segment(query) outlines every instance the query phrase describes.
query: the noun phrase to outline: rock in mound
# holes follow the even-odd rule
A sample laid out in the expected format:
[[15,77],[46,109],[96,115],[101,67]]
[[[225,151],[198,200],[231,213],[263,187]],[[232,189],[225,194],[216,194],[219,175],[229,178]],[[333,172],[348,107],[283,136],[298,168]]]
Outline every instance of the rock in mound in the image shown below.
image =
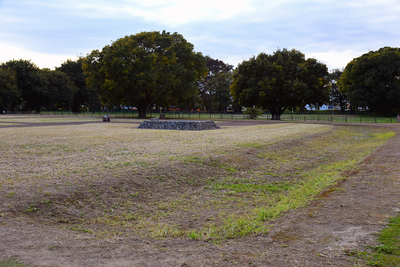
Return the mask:
[[190,121],[170,120],[166,121],[162,120],[153,120],[151,121],[145,121],[141,124],[140,124],[138,128],[143,129],[156,129],[179,130],[194,130],[196,131],[201,130],[216,129],[220,127],[217,125],[212,121]]

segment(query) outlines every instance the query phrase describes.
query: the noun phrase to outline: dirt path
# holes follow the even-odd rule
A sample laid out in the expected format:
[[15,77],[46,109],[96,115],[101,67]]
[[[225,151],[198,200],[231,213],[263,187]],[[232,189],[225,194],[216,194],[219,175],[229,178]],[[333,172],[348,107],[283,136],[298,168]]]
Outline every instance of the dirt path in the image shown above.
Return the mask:
[[397,136],[393,138],[351,172],[337,187],[327,191],[307,207],[287,213],[276,220],[268,236],[262,237],[250,237],[227,241],[217,245],[208,242],[170,239],[155,241],[118,236],[108,241],[93,240],[90,234],[61,229],[57,227],[12,219],[0,216],[0,259],[6,259],[14,255],[21,262],[35,266],[348,266],[354,263],[354,258],[347,256],[344,250],[364,250],[366,245],[373,245],[375,241],[375,233],[382,229],[388,217],[400,210],[400,131],[393,125],[393,130],[397,132]]

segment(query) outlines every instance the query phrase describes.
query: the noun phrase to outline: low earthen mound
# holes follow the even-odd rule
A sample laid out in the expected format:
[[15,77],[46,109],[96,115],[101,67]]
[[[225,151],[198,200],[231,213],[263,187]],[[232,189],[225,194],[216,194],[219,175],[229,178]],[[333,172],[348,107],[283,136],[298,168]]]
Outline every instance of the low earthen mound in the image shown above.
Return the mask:
[[197,121],[175,120],[152,120],[150,121],[144,121],[144,122],[140,124],[138,128],[143,129],[155,129],[178,130],[193,130],[197,131],[202,130],[216,129],[220,127],[214,123],[216,122],[212,121]]

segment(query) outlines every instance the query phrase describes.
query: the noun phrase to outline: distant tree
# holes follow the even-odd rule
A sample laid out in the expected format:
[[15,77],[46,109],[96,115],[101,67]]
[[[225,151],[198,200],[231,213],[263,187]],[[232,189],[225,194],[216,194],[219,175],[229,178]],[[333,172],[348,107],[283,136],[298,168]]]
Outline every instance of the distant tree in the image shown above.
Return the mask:
[[79,112],[82,106],[86,106],[94,108],[97,108],[93,106],[99,101],[96,92],[91,93],[89,89],[86,84],[86,77],[84,72],[82,66],[84,59],[80,58],[75,61],[69,59],[61,64],[61,67],[57,68],[56,70],[66,73],[70,78],[74,84],[78,89],[74,94],[73,99],[71,104],[71,108],[73,112]]
[[250,119],[256,119],[257,117],[258,116],[262,114],[262,110],[261,110],[257,108],[247,107],[243,112],[244,115],[248,115]]
[[75,93],[78,89],[71,80],[69,76],[65,73],[60,71],[55,70],[43,69],[44,72],[47,78],[47,85],[45,101],[44,106],[50,110],[70,110],[73,99]]
[[210,111],[216,109],[220,111],[225,109],[232,102],[230,92],[230,85],[232,81],[232,72],[233,66],[225,63],[217,59],[213,59],[206,55],[206,67],[208,68],[208,72],[205,78],[198,83],[199,93],[204,107]]
[[18,90],[16,76],[15,78],[15,73],[8,68],[0,68],[0,113],[3,113],[3,110],[15,110],[16,106],[20,104],[21,102],[20,95],[20,91]]
[[339,89],[338,82],[339,79],[343,72],[343,70],[335,69],[329,73],[329,77],[330,97],[330,103],[333,105],[337,105],[340,107],[341,113],[344,113],[347,105],[347,98],[345,93],[341,93]]
[[18,90],[21,92],[21,96],[22,100],[21,103],[23,110],[36,110],[36,112],[39,112],[46,101],[47,79],[43,71],[38,68],[35,64],[28,60],[13,60],[2,64],[0,67],[2,68],[6,68],[14,72],[16,77]]
[[232,102],[232,97],[230,93],[230,86],[232,83],[232,72],[224,72],[220,73],[217,73],[211,77],[207,85],[210,96],[210,99],[213,110],[220,111],[226,111],[229,106]]
[[288,108],[303,107],[308,104],[322,104],[328,99],[329,91],[326,87],[328,72],[326,66],[314,59],[310,59],[306,60],[304,54],[294,49],[290,50],[285,49],[277,50],[272,56],[262,53],[243,62],[235,69],[233,77],[233,82],[231,86],[231,92],[236,102],[243,106],[255,106],[260,108],[267,109],[271,112],[273,120],[279,120],[282,113]]
[[339,83],[340,92],[346,94],[351,106],[356,107],[368,108],[372,113],[383,115],[392,115],[400,112],[400,48],[383,47],[377,51],[372,51],[352,60],[348,63],[341,76]]
[[207,61],[206,65],[209,71],[209,73],[213,74],[222,73],[227,73],[232,71],[233,69],[233,65],[227,64],[220,60],[211,58],[212,57],[206,56]]
[[122,38],[105,47],[101,51],[95,50],[84,59],[83,68],[87,77],[87,86],[93,90],[98,91],[102,101],[105,105],[114,106],[124,105],[137,107],[139,111],[139,117],[144,118],[148,108],[156,105],[165,107],[183,102],[198,93],[195,82],[206,75],[205,60],[201,53],[193,52],[193,45],[188,42],[178,33],[164,32],[144,32]]

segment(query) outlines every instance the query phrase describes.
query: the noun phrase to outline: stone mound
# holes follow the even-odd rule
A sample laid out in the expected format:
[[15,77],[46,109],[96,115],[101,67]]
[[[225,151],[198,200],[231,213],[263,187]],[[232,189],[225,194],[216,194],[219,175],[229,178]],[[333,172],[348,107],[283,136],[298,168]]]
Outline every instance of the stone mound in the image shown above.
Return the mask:
[[169,120],[166,121],[162,120],[153,120],[151,121],[144,121],[144,122],[140,124],[138,128],[143,129],[156,129],[179,130],[196,130],[194,131],[203,130],[216,129],[220,127],[213,122],[215,121],[191,121]]

